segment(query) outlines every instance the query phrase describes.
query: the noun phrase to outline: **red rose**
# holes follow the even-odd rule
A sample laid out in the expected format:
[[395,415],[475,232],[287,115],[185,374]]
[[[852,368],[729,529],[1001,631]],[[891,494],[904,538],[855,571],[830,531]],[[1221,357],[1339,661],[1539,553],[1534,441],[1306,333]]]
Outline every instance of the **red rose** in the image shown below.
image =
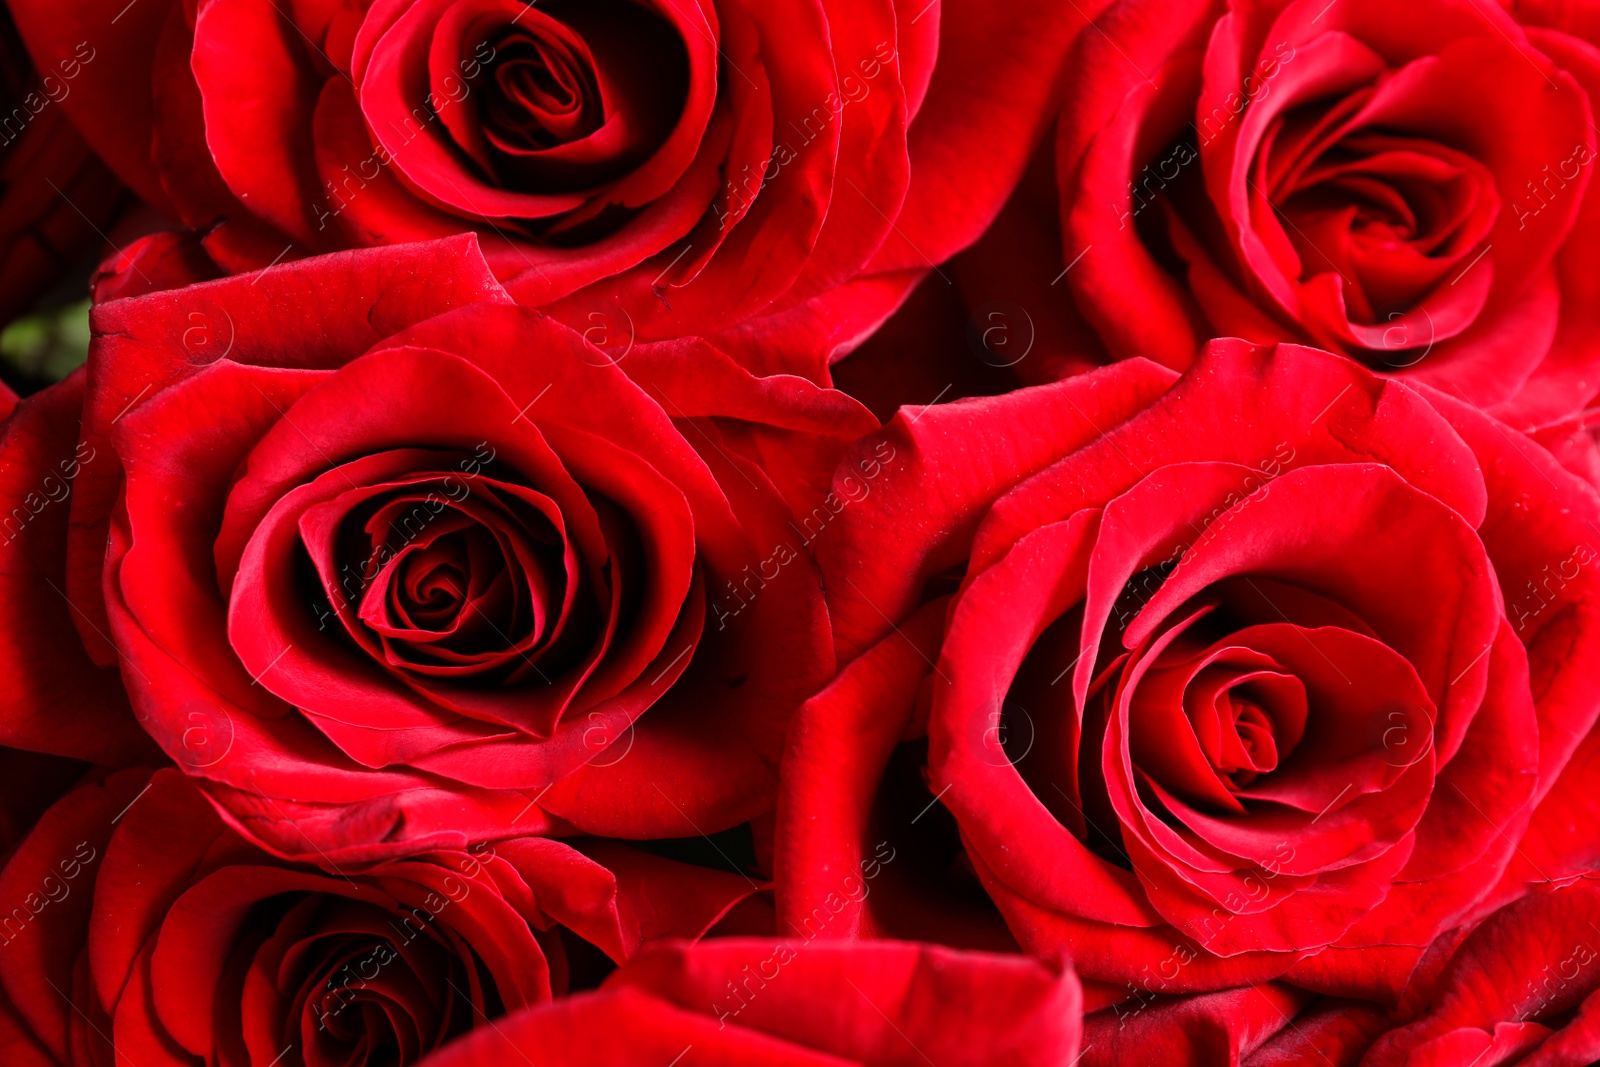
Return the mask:
[[[59,701],[84,722],[74,756],[103,743],[109,759],[138,749],[105,735],[134,725],[96,690],[115,683],[88,665],[119,660],[138,720],[184,771],[201,777],[235,826],[281,856],[329,862],[392,856],[511,832],[562,829],[635,837],[679,836],[723,829],[771,809],[787,714],[833,672],[833,652],[816,569],[791,521],[794,508],[828,507],[824,484],[846,442],[875,423],[854,401],[796,378],[756,379],[702,342],[670,342],[606,354],[556,322],[509,303],[467,236],[436,243],[334,255],[214,283],[99,305],[78,443],[75,382],[13,415],[19,490],[75,449],[105,458],[80,464],[70,501],[45,509],[56,528],[4,578],[20,606],[4,617],[0,645],[23,699],[0,718],[15,735],[69,733],[43,726]],[[49,402],[61,410],[20,426],[16,420]],[[69,505],[72,524],[64,576],[60,554]],[[53,628],[36,635],[35,606]]]
[[1079,989],[1070,972],[1056,973],[1021,957],[955,952],[925,945],[886,942],[856,946],[789,940],[719,939],[698,944],[654,944],[643,949],[596,991],[523,1012],[438,1052],[425,1067],[523,1062],[591,1062],[621,1065],[681,1064],[685,1067],[756,1065],[763,1067],[910,1067],[931,1062],[942,1067],[1049,1067],[1076,1062],[1080,1014]]
[[16,14],[35,57],[48,64],[85,42],[98,52],[69,106],[88,139],[143,197],[206,234],[206,249],[228,272],[309,253],[478,232],[495,271],[520,303],[544,306],[579,330],[597,327],[647,340],[729,331],[722,344],[765,366],[787,365],[820,376],[831,352],[846,350],[889,313],[919,276],[979,234],[1006,195],[1047,119],[1061,57],[1086,20],[1035,0],[1004,15],[978,3],[809,0],[774,5],[715,0],[536,5],[518,0],[356,0],[287,9],[264,0],[81,4],[66,14],[50,3],[18,1]]
[[[824,891],[886,840],[907,865],[930,862],[948,872],[933,892],[956,896],[975,874],[1023,948],[1047,958],[1068,952],[1085,980],[1113,985],[1106,1000],[1223,988],[1283,977],[1306,989],[1393,998],[1437,934],[1471,917],[1502,873],[1535,805],[1546,795],[1597,717],[1599,501],[1533,443],[1448,397],[1380,379],[1346,359],[1297,347],[1260,348],[1236,340],[1213,342],[1183,379],[1140,359],[1049,386],[902,413],[848,456],[834,482],[860,491],[817,539],[843,672],[795,716],[785,763],[776,855],[780,923],[803,923],[823,903],[833,936],[880,936],[916,919],[896,895],[855,894],[846,907],[826,908]],[[893,811],[926,825],[937,802],[950,811],[959,842],[908,829]],[[1556,871],[1587,861],[1582,843],[1552,834],[1544,842]],[[927,787],[915,780],[925,742]]]
[[87,52],[72,50],[34,69],[7,9],[0,9],[0,325],[25,312],[98,245],[128,196],[123,187],[72,126],[67,103],[78,88]]
[[0,1044],[10,1064],[89,1065],[125,1059],[142,1065],[192,1063],[304,1064],[414,1062],[442,1043],[508,1012],[562,995],[602,956],[621,963],[649,937],[697,937],[752,888],[747,878],[661,859],[616,843],[517,838],[422,853],[357,871],[323,871],[280,862],[229,831],[191,782],[176,772],[132,769],[78,789],[52,807],[0,875]]
[[[1082,365],[1141,355],[1181,370],[1211,336],[1241,336],[1260,343],[1294,341],[1344,353],[1380,373],[1424,381],[1524,429],[1571,412],[1600,392],[1593,251],[1600,233],[1600,203],[1589,193],[1597,150],[1593,100],[1600,91],[1600,28],[1582,5],[1548,2],[1273,0],[1263,3],[1117,0],[1078,41],[1070,63],[1053,158],[1039,160],[1045,185],[1053,166],[1059,199],[1021,190],[976,255],[990,270],[970,278],[969,302],[1003,298],[1028,308],[1042,337],[1060,341],[1017,369],[1037,382]],[[1038,231],[1057,226],[1061,241],[1038,239]]]

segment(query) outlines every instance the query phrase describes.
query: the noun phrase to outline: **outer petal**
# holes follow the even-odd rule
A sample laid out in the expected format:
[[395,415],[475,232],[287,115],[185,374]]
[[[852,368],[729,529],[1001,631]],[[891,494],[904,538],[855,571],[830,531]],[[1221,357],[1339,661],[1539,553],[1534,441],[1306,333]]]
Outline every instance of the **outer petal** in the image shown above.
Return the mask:
[[1142,356],[1179,369],[1189,366],[1198,345],[1198,311],[1189,295],[1152,257],[1133,226],[1140,207],[1131,199],[1130,181],[1145,157],[1154,155],[1188,123],[1198,85],[1199,53],[1222,5],[1181,3],[1176,0],[1133,0],[1111,6],[1093,32],[1082,35],[1066,75],[1063,113],[1056,133],[1056,172],[1061,186],[1062,266],[1075,262],[1067,280],[1082,311],[1115,357]]
[[1064,13],[1057,5],[1037,1],[1010,6],[1003,16],[979,0],[943,0],[939,12],[940,53],[927,96],[909,131],[912,180],[893,232],[869,265],[873,272],[933,266],[975,241],[1003,206],[1054,112],[1054,93],[1063,62],[1073,43],[1107,4],[1085,2]]
[[422,1067],[470,1067],[481,1064],[520,1062],[538,1057],[555,1062],[598,1062],[619,1067],[654,1067],[678,1057],[686,1064],[707,1067],[850,1067],[859,1061],[843,1060],[741,1028],[725,1029],[709,1016],[677,1007],[664,1000],[626,988],[568,998],[546,1007],[530,1009],[464,1037],[423,1061]]
[[70,1047],[81,1019],[106,1018],[87,983],[86,962],[81,957],[87,946],[96,879],[117,820],[137,799],[150,778],[148,770],[132,769],[79,788],[49,810],[0,875],[0,931],[8,941],[0,957],[0,979],[11,1002],[37,1039],[61,1063],[74,1062]]
[[[312,222],[323,200],[312,147],[312,117],[321,83],[302,31],[275,5],[253,0],[207,0],[196,17],[191,65],[205,111],[205,139],[222,177],[250,210],[309,248],[319,244]],[[238,48],[241,41],[253,42],[247,51]]]
[[149,742],[134,720],[116,669],[96,666],[86,654],[77,629],[84,624],[81,604],[68,598],[65,550],[69,517],[77,487],[87,483],[96,464],[104,471],[116,465],[113,453],[78,439],[86,373],[80,370],[55,387],[21,402],[0,428],[0,644],[0,681],[8,695],[5,713],[0,716],[0,738],[5,744],[109,763],[121,763],[150,757]]
[[[714,938],[694,946],[669,943],[645,949],[607,982],[607,989],[639,988],[693,1011],[713,1011],[720,1019],[857,1061],[889,1065],[920,1063],[1006,1067],[1060,1063],[1076,1054],[1082,998],[1076,979],[1020,957],[961,952],[913,943],[879,942],[861,945]],[[727,996],[727,982],[750,969],[764,978],[774,965],[783,976],[744,1001]]]
[[892,904],[883,912],[871,895],[880,888],[866,884],[868,873],[880,873],[883,854],[873,851],[873,801],[894,748],[910,725],[919,683],[928,672],[943,628],[944,603],[930,604],[892,634],[844,668],[828,687],[801,707],[791,722],[781,781],[774,866],[779,929],[787,934],[850,940],[882,936],[902,919]]
[[1600,572],[1600,500],[1591,488],[1560,468],[1547,452],[1526,438],[1454,399],[1430,392],[1429,398],[1478,456],[1492,503],[1479,531],[1498,574],[1511,627],[1527,649],[1530,684],[1540,722],[1540,777],[1536,798],[1546,794],[1581,740],[1588,736],[1600,714]]
[[1147,362],[1131,362],[1051,386],[921,409],[904,409],[886,429],[861,441],[849,454],[851,463],[874,462],[884,471],[873,494],[861,506],[842,510],[839,519],[821,532],[816,551],[828,582],[828,594],[841,661],[850,659],[913,609],[924,580],[967,558],[974,530],[989,506],[1019,480],[1051,464],[1145,407],[1172,382],[1172,374]]
[[[1427,1043],[1448,1037],[1467,1044],[1465,1030],[1482,1046],[1505,1037],[1503,1026],[1536,1020],[1558,1020],[1577,1007],[1579,1015],[1566,1024],[1574,1040],[1573,1056],[1532,1057],[1525,1062],[1551,1065],[1584,1062],[1600,1048],[1600,1033],[1594,1029],[1595,995],[1600,988],[1600,959],[1593,946],[1592,917],[1600,912],[1600,884],[1587,878],[1568,886],[1537,892],[1495,914],[1465,940],[1440,975],[1428,1012],[1412,1024],[1378,1040],[1362,1064],[1376,1067],[1394,1064],[1431,1064]],[[1546,1040],[1547,1047],[1559,1044],[1566,1035],[1559,1034]],[[1508,1062],[1494,1057],[1489,1063]]]
[[149,64],[170,9],[177,6],[176,0],[141,3],[130,8],[115,0],[92,0],[65,10],[47,0],[14,4],[11,11],[40,71],[77,71],[73,90],[60,101],[91,146],[143,200],[170,216],[174,214],[150,157],[154,112]]
[[1309,1000],[1310,996],[1286,986],[1267,984],[1195,996],[1147,1002],[1138,1000],[1119,1005],[1086,1018],[1084,1038],[1086,1067],[1106,1067],[1133,1062],[1170,1064],[1174,1067],[1235,1067],[1282,1029],[1293,1024],[1293,1017]]
[[1327,1061],[1327,1067],[1355,1067],[1364,1051],[1389,1023],[1385,1012],[1375,1006],[1364,1002],[1331,1000],[1321,1000],[1302,1012],[1244,1061],[1247,1067],[1296,1067]]

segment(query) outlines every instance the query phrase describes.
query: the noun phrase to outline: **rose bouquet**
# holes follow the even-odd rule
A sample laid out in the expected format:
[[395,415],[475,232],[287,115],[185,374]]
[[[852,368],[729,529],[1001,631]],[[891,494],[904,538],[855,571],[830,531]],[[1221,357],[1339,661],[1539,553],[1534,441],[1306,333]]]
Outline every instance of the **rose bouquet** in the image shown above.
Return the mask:
[[590,1063],[641,1065],[1587,1065],[1600,1059],[1600,321],[1594,268],[1600,5],[1479,0],[1098,0],[1094,2],[573,0],[8,0],[16,136],[5,126],[0,352],[64,292],[89,296],[76,370],[17,377],[0,406],[0,1057],[30,1067],[290,1067]]

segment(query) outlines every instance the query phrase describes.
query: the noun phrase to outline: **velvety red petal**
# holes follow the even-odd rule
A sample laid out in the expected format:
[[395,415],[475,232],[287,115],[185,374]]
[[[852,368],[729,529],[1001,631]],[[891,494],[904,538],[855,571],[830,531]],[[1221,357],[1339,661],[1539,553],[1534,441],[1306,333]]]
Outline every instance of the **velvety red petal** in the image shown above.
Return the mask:
[[117,817],[135,803],[149,779],[149,770],[131,769],[80,787],[50,809],[0,873],[0,930],[7,942],[0,956],[0,980],[13,1006],[41,1045],[60,1063],[73,1062],[70,1034],[79,1024],[75,1011],[97,1012],[92,990],[77,977],[88,940],[95,884]]
[[[1393,1064],[1428,1064],[1444,1061],[1422,1052],[1429,1042],[1466,1030],[1475,1033],[1480,1047],[1503,1036],[1498,1032],[1504,1024],[1556,1019],[1591,998],[1600,986],[1600,962],[1592,946],[1592,918],[1600,904],[1600,886],[1586,878],[1568,886],[1537,892],[1495,914],[1466,939],[1441,974],[1427,1011],[1420,1019],[1379,1039],[1363,1063],[1375,1067]],[[1569,1027],[1592,1028],[1592,1021],[1580,1017],[1593,1011],[1588,1006]],[[1580,1060],[1551,1057],[1551,1063],[1576,1063]],[[1488,1062],[1517,1062],[1492,1058]],[[1540,1037],[1550,1032],[1540,1026]]]
[[[692,946],[670,943],[646,948],[607,982],[606,989],[639,988],[692,1011],[714,1011],[720,1019],[861,1062],[890,1065],[918,1063],[1006,1065],[1012,1067],[1059,1062],[1076,1054],[1081,996],[1076,978],[1022,957],[962,952],[908,942],[840,943],[714,939]],[[745,976],[747,967],[771,984],[748,998],[729,996],[727,981]],[[773,966],[785,981],[767,976]],[[952,1009],[962,1013],[960,1024],[951,1017]]]
[[654,1067],[678,1057],[688,1067],[848,1067],[850,1062],[738,1027],[727,1029],[699,1011],[685,1011],[664,1000],[626,988],[569,998],[545,1007],[526,1010],[458,1040],[423,1061],[423,1067],[464,1067],[486,1063],[517,1062],[537,1056],[542,1059],[601,1062],[618,1067]]
[[89,143],[142,199],[170,216],[173,212],[150,156],[154,114],[150,61],[174,1],[145,3],[128,8],[117,0],[97,0],[65,10],[47,0],[18,3],[11,12],[39,70],[73,75],[73,90],[60,102]]
[[[311,134],[313,112],[322,83],[301,30],[274,5],[252,0],[208,0],[197,13],[190,67],[205,109],[205,141],[221,177],[248,208],[308,248],[323,246],[312,224],[324,195],[314,164]],[[238,48],[240,41],[252,42],[247,52]]]
[[1133,1062],[1157,1062],[1185,1067],[1240,1063],[1292,1022],[1295,1016],[1311,997],[1287,986],[1269,984],[1181,998],[1135,999],[1089,1017],[1085,1021],[1083,1062],[1094,1067],[1106,1067]]
[[5,713],[0,716],[0,740],[9,745],[114,764],[149,759],[148,742],[132,715],[117,670],[92,663],[79,638],[79,627],[86,625],[82,604],[69,598],[65,545],[73,499],[97,466],[107,472],[116,465],[111,451],[79,440],[85,373],[79,370],[63,382],[20,403],[0,427],[0,627],[0,677],[8,695]]
[[[912,609],[924,581],[967,557],[974,530],[991,504],[1023,477],[1048,466],[1143,408],[1171,383],[1172,373],[1147,362],[1130,362],[1056,385],[919,409],[904,409],[884,430],[865,439],[853,449],[845,462],[883,472],[873,493],[858,506],[840,509],[838,518],[818,532],[816,553],[829,580],[828,596],[840,658],[847,661],[886,632]],[[938,496],[930,497],[926,487],[937,482]],[[970,446],[976,439],[986,442],[981,451]]]
[[[829,686],[800,707],[790,725],[781,781],[774,871],[779,929],[787,933],[812,932],[830,939],[852,939],[876,936],[884,924],[862,882],[874,842],[869,839],[873,800],[890,756],[910,722],[919,683],[929,671],[943,628],[944,602],[925,607],[886,638],[845,667]],[[820,905],[830,920],[819,929],[809,921]],[[828,897],[845,902],[835,915]]]
[[1147,198],[1133,199],[1132,183],[1147,179],[1148,171],[1135,173],[1192,119],[1187,112],[1198,89],[1199,53],[1214,16],[1214,7],[1159,0],[1138,0],[1109,7],[1095,32],[1082,34],[1066,74],[1068,86],[1056,138],[1056,168],[1061,187],[1062,268],[1073,264],[1065,279],[1083,313],[1112,353],[1120,357],[1143,356],[1179,369],[1189,366],[1199,344],[1191,301],[1149,254],[1133,225]]
[[1053,89],[1071,45],[1106,5],[1094,2],[1065,13],[1050,3],[1013,4],[1002,18],[980,0],[943,0],[939,9],[940,51],[927,95],[908,134],[912,179],[893,231],[869,265],[872,272],[919,268],[935,265],[975,241],[1002,207],[1054,112]]

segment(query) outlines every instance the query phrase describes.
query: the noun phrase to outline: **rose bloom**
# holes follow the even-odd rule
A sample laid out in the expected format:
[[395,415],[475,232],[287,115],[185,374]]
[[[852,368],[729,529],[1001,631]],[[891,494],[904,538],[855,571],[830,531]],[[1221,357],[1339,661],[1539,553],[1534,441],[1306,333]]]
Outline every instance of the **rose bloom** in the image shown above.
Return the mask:
[[[772,809],[787,715],[834,672],[833,650],[817,569],[792,522],[795,508],[827,508],[826,481],[846,443],[876,422],[852,400],[794,377],[755,378],[701,342],[672,342],[604,353],[564,326],[510,302],[467,235],[439,242],[335,254],[212,283],[98,305],[88,371],[21,405],[6,426],[8,555],[0,590],[11,598],[0,639],[14,700],[0,717],[19,744],[82,735],[63,755],[126,762],[142,727],[184,771],[201,777],[236,829],[285,857],[341,862],[462,844],[512,830],[668,838],[724,829]],[[133,713],[118,710],[125,682]]]
[[1113,0],[1097,17],[1098,32],[1081,35],[1069,62],[1057,135],[959,280],[972,306],[1005,299],[1029,311],[1041,337],[1039,352],[1016,369],[1034,382],[1115,359],[1142,356],[1182,371],[1212,336],[1304,343],[1347,355],[1378,372],[1425,382],[1527,430],[1588,407],[1600,389],[1595,249],[1600,232],[1600,204],[1590,192],[1597,153],[1593,101],[1600,88],[1600,24],[1583,4],[1548,2],[1313,0],[1179,4],[1158,0]]
[[483,1063],[564,1062],[646,1065],[680,1062],[687,1067],[844,1067],[911,1067],[932,1062],[942,1067],[1053,1067],[1076,1062],[1081,1013],[1078,986],[1069,971],[1054,971],[1022,957],[960,952],[905,941],[850,945],[729,937],[694,944],[658,943],[644,948],[594,992],[523,1011],[451,1045],[426,1061],[426,1067],[466,1067]]
[[150,1],[125,12],[116,0],[92,0],[65,12],[51,2],[13,4],[26,41],[40,63],[52,63],[86,39],[100,54],[66,105],[94,146],[149,203],[204,233],[205,250],[230,273],[313,252],[478,232],[493,268],[519,303],[544,306],[571,325],[642,338],[717,334],[755,363],[792,365],[821,376],[830,352],[845,350],[890,312],[920,275],[978,236],[1003,201],[1057,104],[1052,93],[1064,52],[1087,21],[1035,0],[1000,11],[976,0],[842,3],[837,0],[745,5],[723,0],[530,4],[515,0],[355,0],[284,7],[265,0]]
[[[1594,802],[1562,768],[1593,771],[1593,724],[1600,707],[1596,495],[1526,438],[1440,392],[1382,379],[1345,358],[1305,348],[1213,341],[1183,378],[1144,359],[996,397],[907,410],[858,444],[835,476],[835,492],[859,491],[817,539],[842,672],[795,715],[785,758],[775,857],[780,927],[833,937],[927,936],[970,945],[992,936],[994,907],[1022,949],[1044,958],[1069,955],[1096,1005],[1284,980],[1309,991],[1393,1000],[1434,938],[1533,882],[1568,876],[1592,860],[1581,821]],[[892,872],[924,867],[936,876],[837,896],[839,880],[886,846]],[[1529,823],[1526,866],[1507,867]],[[862,463],[883,467],[867,484]]]
[[0,1048],[14,1065],[167,1064],[350,1065],[416,1062],[436,1047],[509,1011],[547,1002],[633,954],[647,938],[699,936],[753,890],[746,878],[663,859],[614,842],[512,838],[417,854],[354,871],[327,871],[281,862],[229,831],[191,781],[175,771],[133,768],[85,784],[53,805],[0,873]]

